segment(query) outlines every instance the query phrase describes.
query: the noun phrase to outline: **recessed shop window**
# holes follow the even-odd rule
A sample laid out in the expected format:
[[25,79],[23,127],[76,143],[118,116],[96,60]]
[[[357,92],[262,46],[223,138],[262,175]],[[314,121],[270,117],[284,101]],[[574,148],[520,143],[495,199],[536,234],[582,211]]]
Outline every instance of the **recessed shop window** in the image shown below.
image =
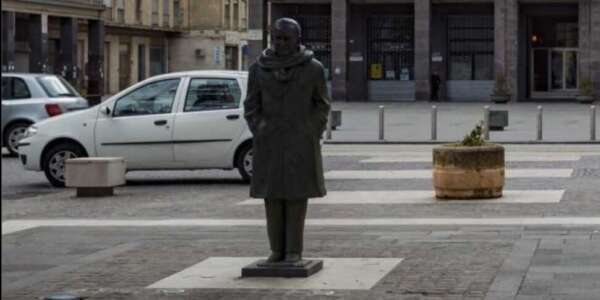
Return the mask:
[[449,80],[493,80],[494,72],[494,17],[491,15],[450,15],[448,19]]
[[314,52],[315,58],[323,64],[326,73],[327,79],[330,79],[331,53],[331,19],[329,15],[303,15],[295,17],[296,19],[302,27],[302,34],[303,44]]
[[368,49],[367,58],[368,66],[367,70],[369,80],[396,80],[405,81],[414,80],[414,18],[410,16],[386,15],[368,17]]

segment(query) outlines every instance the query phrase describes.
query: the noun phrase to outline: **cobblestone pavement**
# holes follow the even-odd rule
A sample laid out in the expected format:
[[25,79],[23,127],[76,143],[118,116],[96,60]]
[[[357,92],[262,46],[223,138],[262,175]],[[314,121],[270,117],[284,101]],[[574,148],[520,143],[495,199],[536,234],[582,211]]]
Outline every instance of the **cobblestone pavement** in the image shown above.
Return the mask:
[[[262,205],[239,205],[248,198],[248,188],[234,171],[209,172],[133,172],[128,175],[128,184],[117,189],[115,198],[76,199],[72,190],[2,202],[2,299],[36,299],[56,292],[67,291],[95,299],[597,299],[600,293],[600,146],[507,146],[508,169],[542,169],[540,177],[507,178],[506,191],[564,190],[559,203],[495,203],[491,201],[475,201],[471,203],[310,204],[308,220],[333,220],[333,226],[310,225],[305,228],[305,257],[342,258],[403,258],[401,262],[368,290],[308,289],[148,289],[149,285],[211,257],[250,257],[267,255],[268,251],[265,229],[262,225],[162,226],[134,226],[138,220],[264,220]],[[426,159],[432,148],[427,146],[328,146],[324,147],[326,171],[353,170],[421,170],[432,168]],[[325,181],[330,194],[343,191],[378,191],[403,192],[417,190],[431,190],[431,179],[342,179]],[[130,220],[130,226],[39,226],[8,233],[4,227],[12,221],[33,220],[55,220]],[[571,176],[564,178],[545,178],[543,169],[572,169]],[[377,220],[424,220],[420,225],[377,225]],[[413,162],[369,162],[365,159],[417,157]],[[518,161],[518,156],[531,157],[531,152],[542,158],[535,161]],[[558,220],[546,225],[536,225],[535,220]],[[571,225],[583,219],[592,222],[586,225]],[[463,220],[477,220],[474,225],[464,225]],[[433,220],[447,220],[437,225],[426,223]],[[502,225],[501,220],[514,220],[509,224]],[[560,159],[568,156],[577,156],[571,160]],[[336,220],[346,221],[337,225]]]

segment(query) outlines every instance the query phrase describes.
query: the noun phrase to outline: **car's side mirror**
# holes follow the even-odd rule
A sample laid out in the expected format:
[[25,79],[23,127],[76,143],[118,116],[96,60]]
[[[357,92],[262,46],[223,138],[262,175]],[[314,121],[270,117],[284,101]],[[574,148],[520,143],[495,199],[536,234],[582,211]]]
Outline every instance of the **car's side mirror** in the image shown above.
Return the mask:
[[107,106],[101,108],[101,112],[106,115],[109,116],[111,115],[111,109]]

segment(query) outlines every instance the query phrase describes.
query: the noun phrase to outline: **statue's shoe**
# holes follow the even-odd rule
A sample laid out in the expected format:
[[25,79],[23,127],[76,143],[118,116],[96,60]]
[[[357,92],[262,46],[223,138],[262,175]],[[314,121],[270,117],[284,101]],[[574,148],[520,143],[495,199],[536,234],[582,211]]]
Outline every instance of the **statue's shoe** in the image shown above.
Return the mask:
[[284,255],[282,253],[278,252],[272,252],[270,256],[267,258],[266,262],[269,263],[273,263],[282,261],[284,259]]
[[288,263],[297,263],[301,261],[302,259],[301,255],[298,253],[286,253],[283,262]]

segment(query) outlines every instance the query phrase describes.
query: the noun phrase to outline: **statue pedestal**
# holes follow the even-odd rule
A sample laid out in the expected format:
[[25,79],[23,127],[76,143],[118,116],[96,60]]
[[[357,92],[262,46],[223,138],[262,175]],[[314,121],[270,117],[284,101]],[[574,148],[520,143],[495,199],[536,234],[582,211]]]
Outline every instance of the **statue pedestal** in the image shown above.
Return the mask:
[[241,269],[242,271],[242,277],[284,277],[288,278],[299,277],[308,277],[322,269],[323,265],[323,260],[303,260],[297,263],[286,263],[282,262],[272,263],[267,263],[266,260],[259,260]]

